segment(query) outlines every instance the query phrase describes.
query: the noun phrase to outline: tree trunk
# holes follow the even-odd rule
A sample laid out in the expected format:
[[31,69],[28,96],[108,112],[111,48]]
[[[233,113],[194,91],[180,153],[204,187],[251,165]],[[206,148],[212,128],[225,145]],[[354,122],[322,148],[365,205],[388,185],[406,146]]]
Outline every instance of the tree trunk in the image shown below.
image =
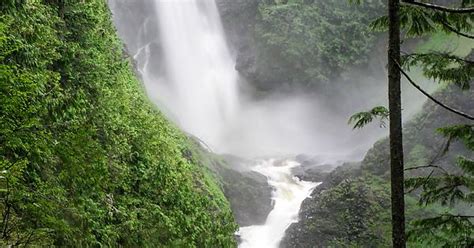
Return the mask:
[[404,175],[403,154],[402,131],[401,100],[401,84],[400,86],[401,76],[397,63],[400,63],[400,19],[399,14],[400,4],[399,0],[389,0],[389,38],[388,59],[389,107],[390,129],[390,155],[391,177],[391,197],[392,219],[392,240],[394,248],[405,248],[405,222],[404,199]]

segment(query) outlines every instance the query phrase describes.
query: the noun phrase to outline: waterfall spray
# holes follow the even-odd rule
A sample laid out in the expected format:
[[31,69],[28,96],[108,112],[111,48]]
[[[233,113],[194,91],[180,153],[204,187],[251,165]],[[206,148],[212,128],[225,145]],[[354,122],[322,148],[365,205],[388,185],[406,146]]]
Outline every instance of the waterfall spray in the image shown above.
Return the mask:
[[[148,87],[153,88],[161,102],[184,130],[206,141],[213,150],[218,148],[225,138],[224,130],[233,120],[238,107],[239,100],[237,83],[238,75],[234,68],[235,60],[231,55],[227,46],[216,4],[213,0],[178,0],[172,1],[155,1],[155,11],[158,18],[160,39],[165,72],[161,78],[153,80],[144,80]],[[142,70],[145,77],[149,77],[148,72],[156,68],[147,67],[148,63],[144,62]],[[150,51],[145,48],[138,51],[145,53],[145,61]]]

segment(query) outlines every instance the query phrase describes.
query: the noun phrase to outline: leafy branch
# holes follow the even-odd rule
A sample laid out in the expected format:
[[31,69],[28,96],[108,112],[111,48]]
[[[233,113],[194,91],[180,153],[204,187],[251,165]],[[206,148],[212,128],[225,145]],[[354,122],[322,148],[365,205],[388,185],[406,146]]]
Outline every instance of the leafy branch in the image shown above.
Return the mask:
[[385,121],[387,121],[389,116],[389,112],[387,108],[383,106],[377,106],[370,110],[365,112],[359,112],[351,116],[348,122],[350,124],[354,123],[353,129],[354,127],[354,129],[363,127],[369,123],[371,123],[374,119],[379,118],[380,120],[380,127],[384,127],[386,126]]
[[446,20],[440,20],[440,22],[445,28],[454,33],[460,36],[466,37],[467,38],[474,39],[474,35],[464,33],[450,25]]

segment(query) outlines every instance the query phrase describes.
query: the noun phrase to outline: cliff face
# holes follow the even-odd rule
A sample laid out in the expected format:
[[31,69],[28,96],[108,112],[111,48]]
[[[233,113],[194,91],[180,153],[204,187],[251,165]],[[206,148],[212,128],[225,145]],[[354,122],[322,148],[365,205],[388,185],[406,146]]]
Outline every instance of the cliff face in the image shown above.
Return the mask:
[[257,75],[257,46],[255,36],[255,26],[258,21],[258,10],[259,4],[263,2],[262,0],[216,0],[221,16],[222,21],[226,34],[227,40],[233,50],[234,55],[236,58],[236,64],[235,69],[251,82]]
[[328,90],[331,86],[333,81],[340,80],[343,73],[360,66],[366,70],[369,57],[374,54],[373,48],[375,44],[374,36],[368,30],[368,25],[374,14],[384,6],[380,0],[360,5],[356,5],[341,1],[302,1],[228,0],[217,0],[223,23],[229,42],[234,49],[236,60],[236,68],[249,83],[260,91],[288,91],[301,88],[322,89]]
[[107,5],[101,0],[88,1],[8,1],[0,6],[0,200],[0,208],[3,218],[1,223],[2,235],[0,246],[71,246],[178,247],[184,245],[198,247],[231,247],[236,245],[233,235],[237,226],[215,175],[209,172],[196,154],[196,146],[161,114],[148,99],[134,73],[129,58],[116,34]]

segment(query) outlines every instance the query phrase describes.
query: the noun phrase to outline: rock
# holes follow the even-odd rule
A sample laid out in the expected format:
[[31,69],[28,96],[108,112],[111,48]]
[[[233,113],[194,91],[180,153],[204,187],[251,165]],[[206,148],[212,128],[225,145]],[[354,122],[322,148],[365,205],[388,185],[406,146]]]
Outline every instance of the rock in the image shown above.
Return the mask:
[[312,166],[301,166],[293,168],[292,171],[293,175],[297,177],[301,180],[305,181],[318,182],[322,182],[326,177],[329,173],[326,169],[326,166],[331,166],[329,165],[325,165],[317,166],[319,165],[314,165]]
[[322,182],[333,169],[337,167],[337,165],[327,163],[326,164],[322,158],[315,156],[311,156],[303,154],[295,156],[295,161],[299,162],[301,165],[292,169],[293,175],[304,181],[318,182]]
[[[312,192],[311,197],[304,200],[299,213],[299,221],[293,224],[286,230],[285,235],[279,247],[287,248],[306,247],[310,248],[317,247],[324,247],[323,243],[318,239],[323,235],[317,231],[319,230],[313,230],[314,225],[312,223],[319,218],[318,213],[321,204],[320,199],[321,194],[330,189],[338,185],[345,179],[357,177],[360,173],[360,163],[346,163],[339,167],[338,167],[329,173],[326,170],[326,174],[322,179],[323,182]],[[301,167],[304,172],[305,167],[313,168],[314,171],[323,171],[334,166],[331,165],[325,165],[320,168],[308,162],[307,164]],[[308,176],[313,175],[313,179],[318,179],[318,173],[312,173],[305,174],[303,171],[303,176]],[[317,161],[317,159],[313,159],[310,161]],[[310,171],[312,169],[306,169]]]
[[234,157],[225,156],[225,160],[226,162],[217,168],[217,172],[221,177],[225,196],[229,201],[236,221],[241,227],[246,226],[264,224],[268,215],[273,208],[272,195],[273,188],[269,185],[265,176],[255,171],[250,171],[247,165],[250,162]]
[[233,52],[236,56],[236,63],[235,68],[248,82],[255,81],[258,76],[257,67],[257,54],[256,42],[254,36],[254,27],[257,21],[258,6],[261,0],[218,0],[216,1],[222,20],[222,21],[228,42]]

